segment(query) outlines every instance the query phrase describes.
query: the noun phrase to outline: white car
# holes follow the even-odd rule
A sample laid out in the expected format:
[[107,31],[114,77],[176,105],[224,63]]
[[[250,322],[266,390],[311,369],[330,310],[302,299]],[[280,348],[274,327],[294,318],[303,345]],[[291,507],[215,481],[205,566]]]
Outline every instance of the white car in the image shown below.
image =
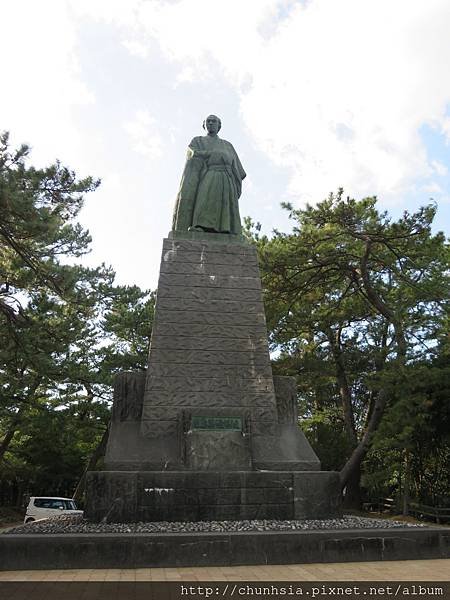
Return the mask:
[[30,497],[29,503],[26,512],[24,523],[28,523],[37,520],[50,517],[65,515],[83,515],[83,511],[77,509],[74,499],[59,497]]

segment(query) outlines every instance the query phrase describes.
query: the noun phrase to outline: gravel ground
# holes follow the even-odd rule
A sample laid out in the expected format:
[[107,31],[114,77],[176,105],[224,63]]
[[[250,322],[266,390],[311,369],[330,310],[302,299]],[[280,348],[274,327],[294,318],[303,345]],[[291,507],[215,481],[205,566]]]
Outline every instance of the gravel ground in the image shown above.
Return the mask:
[[189,522],[149,522],[127,523],[91,523],[77,516],[62,516],[34,522],[11,529],[2,535],[15,534],[28,534],[37,533],[41,534],[70,533],[180,533],[203,532],[230,532],[263,531],[321,530],[328,529],[350,529],[416,527],[424,527],[425,526],[384,519],[352,516],[345,516],[341,518],[318,520],[253,520],[231,521]]

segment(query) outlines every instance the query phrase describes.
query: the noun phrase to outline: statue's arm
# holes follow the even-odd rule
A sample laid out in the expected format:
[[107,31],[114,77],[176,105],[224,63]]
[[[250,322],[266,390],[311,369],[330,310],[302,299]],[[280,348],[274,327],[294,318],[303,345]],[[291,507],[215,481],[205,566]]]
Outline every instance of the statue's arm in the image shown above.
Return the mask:
[[242,165],[238,155],[232,144],[230,144],[234,157],[234,165],[240,179],[242,180],[246,177],[246,173]]
[[238,155],[231,143],[228,142],[230,148],[233,156],[232,167],[233,176],[235,181],[238,194],[238,199],[241,195],[242,191],[242,180],[246,177],[246,173],[242,165]]
[[202,159],[206,159],[210,156],[210,152],[203,150],[194,150],[190,149],[190,156],[188,153],[188,159],[197,158]]
[[195,137],[191,142],[188,147],[188,153],[187,160],[198,159],[204,160],[208,159],[210,155],[209,151],[203,149],[202,144],[201,137]]
[[204,165],[204,159],[200,153],[202,152],[198,141],[195,137],[188,146],[187,157],[176,201],[173,219],[173,230],[182,231],[187,231],[188,227],[192,224],[192,217],[198,185]]

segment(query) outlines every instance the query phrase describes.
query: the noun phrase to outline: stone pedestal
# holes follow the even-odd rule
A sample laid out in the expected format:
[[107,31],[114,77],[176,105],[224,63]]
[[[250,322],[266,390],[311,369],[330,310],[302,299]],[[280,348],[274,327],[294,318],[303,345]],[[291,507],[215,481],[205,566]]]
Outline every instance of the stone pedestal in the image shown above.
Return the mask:
[[86,511],[86,517],[94,521],[100,521],[106,516],[109,521],[116,522],[151,521],[197,521],[265,519],[302,519],[325,518],[339,514],[340,500],[338,473],[322,472],[296,472],[220,471],[181,471],[166,472],[156,471],[98,472],[89,474],[88,490],[91,500]]
[[159,282],[147,373],[121,373],[116,380],[112,423],[105,461],[106,471],[88,476],[87,516],[94,519],[103,518],[108,510],[122,520],[182,520],[258,518],[299,518],[331,516],[339,512],[339,482],[336,474],[320,472],[320,463],[297,423],[295,379],[272,377],[256,248],[232,236],[196,233],[164,240]]

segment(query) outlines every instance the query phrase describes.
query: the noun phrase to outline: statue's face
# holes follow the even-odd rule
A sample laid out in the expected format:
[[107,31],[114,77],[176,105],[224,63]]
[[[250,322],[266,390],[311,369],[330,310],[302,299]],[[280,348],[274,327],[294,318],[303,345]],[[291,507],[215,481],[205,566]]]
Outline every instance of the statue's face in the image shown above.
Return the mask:
[[219,130],[219,120],[217,116],[213,115],[210,115],[206,118],[205,123],[205,127],[209,135],[210,134],[217,134]]

